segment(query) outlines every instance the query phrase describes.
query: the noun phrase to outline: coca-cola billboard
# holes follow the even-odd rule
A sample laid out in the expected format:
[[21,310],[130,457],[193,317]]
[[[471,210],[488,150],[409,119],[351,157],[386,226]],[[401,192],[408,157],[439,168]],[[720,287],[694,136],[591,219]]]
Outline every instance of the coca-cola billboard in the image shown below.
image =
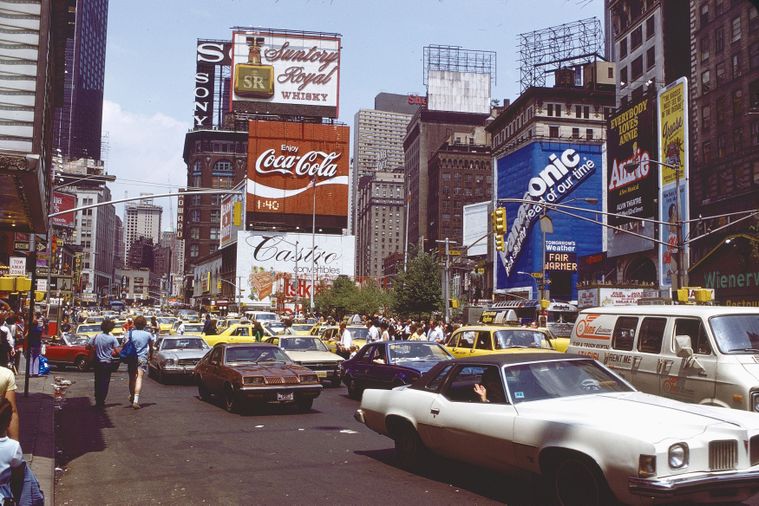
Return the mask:
[[310,229],[315,214],[317,228],[334,232],[347,227],[349,167],[349,130],[348,126],[289,122],[261,121],[249,123],[247,197],[246,204],[248,228],[257,229],[280,225],[290,228]]

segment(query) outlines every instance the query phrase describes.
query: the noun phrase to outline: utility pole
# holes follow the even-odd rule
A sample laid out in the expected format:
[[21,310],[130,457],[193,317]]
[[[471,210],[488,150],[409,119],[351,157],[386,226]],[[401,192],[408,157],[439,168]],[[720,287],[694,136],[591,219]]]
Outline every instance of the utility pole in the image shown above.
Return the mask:
[[449,280],[450,258],[450,243],[457,244],[456,241],[451,241],[447,236],[444,240],[436,240],[436,243],[441,243],[445,245],[445,253],[444,276],[443,286],[444,310],[444,317],[447,324],[450,320],[450,306],[449,302],[450,296],[450,284]]

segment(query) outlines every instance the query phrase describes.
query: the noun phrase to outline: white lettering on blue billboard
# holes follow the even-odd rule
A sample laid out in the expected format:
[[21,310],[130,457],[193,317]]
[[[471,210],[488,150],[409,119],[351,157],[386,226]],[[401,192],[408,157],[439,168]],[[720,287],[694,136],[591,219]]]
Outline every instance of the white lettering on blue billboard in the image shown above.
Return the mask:
[[530,179],[527,190],[521,199],[533,201],[521,204],[515,217],[506,241],[506,250],[501,256],[507,277],[511,275],[514,265],[518,258],[525,240],[533,223],[541,216],[545,203],[558,203],[588,176],[595,171],[596,165],[593,160],[581,157],[574,148],[568,148],[559,155],[552,153],[548,158],[549,163],[538,175]]

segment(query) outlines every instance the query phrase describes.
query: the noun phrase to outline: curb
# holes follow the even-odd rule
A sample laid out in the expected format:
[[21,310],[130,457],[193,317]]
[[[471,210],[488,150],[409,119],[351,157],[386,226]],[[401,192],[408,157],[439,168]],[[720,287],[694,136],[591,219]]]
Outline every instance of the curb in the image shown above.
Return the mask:
[[51,505],[55,504],[54,499],[55,469],[55,404],[51,386],[52,377],[46,376],[29,379],[29,397],[25,397],[23,391],[24,376],[20,375],[17,379],[18,390],[16,396],[20,420],[21,444],[25,459],[36,476],[45,497],[45,503]]

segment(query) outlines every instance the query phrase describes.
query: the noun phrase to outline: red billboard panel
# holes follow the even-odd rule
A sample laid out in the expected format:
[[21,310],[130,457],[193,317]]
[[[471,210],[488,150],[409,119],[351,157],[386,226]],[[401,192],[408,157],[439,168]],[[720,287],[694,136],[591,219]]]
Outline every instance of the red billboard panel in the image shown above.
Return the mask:
[[322,124],[255,120],[249,122],[249,129],[246,209],[247,213],[246,229],[268,228],[276,225],[292,229],[310,229],[315,214],[317,228],[338,232],[347,226],[349,170],[349,127],[342,125],[330,125]]
[[[75,195],[54,191],[52,196],[51,209],[51,214],[60,212],[76,208],[77,198]],[[71,228],[75,228],[75,212],[60,215],[50,218],[51,226]]]

